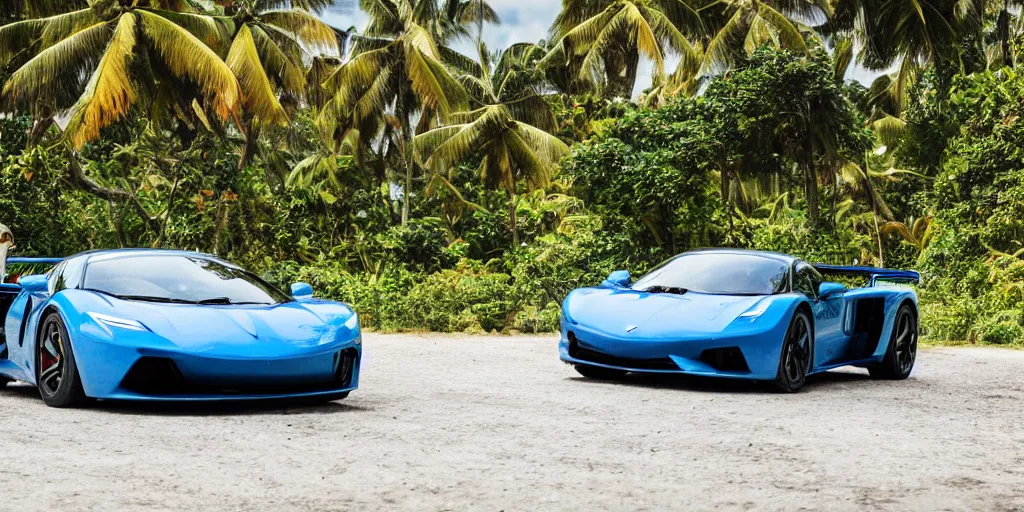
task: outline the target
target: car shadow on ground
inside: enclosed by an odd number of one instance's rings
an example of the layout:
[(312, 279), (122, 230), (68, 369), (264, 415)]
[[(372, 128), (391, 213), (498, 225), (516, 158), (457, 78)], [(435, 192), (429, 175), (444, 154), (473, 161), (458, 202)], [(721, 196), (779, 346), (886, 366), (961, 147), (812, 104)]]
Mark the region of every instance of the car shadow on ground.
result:
[[(349, 403), (347, 399), (341, 401), (327, 402), (304, 399), (272, 399), (274, 400), (207, 402), (141, 402), (119, 401), (94, 401), (86, 405), (84, 409), (128, 415), (201, 416), (283, 415), (300, 414), (322, 414), (355, 413), (373, 410), (371, 408)], [(36, 402), (45, 408), (36, 386), (20, 383), (13, 383), (0, 390), (0, 397), (7, 397)]]
[[(620, 385), (658, 389), (669, 389), (712, 393), (757, 394), (774, 392), (768, 383), (738, 379), (728, 379), (683, 375), (630, 374), (619, 380), (602, 381), (580, 377), (573, 377), (569, 379), (591, 385)], [(869, 381), (874, 380), (866, 373), (856, 373), (849, 371), (830, 371), (808, 377), (804, 390), (823, 388), (854, 382)]]

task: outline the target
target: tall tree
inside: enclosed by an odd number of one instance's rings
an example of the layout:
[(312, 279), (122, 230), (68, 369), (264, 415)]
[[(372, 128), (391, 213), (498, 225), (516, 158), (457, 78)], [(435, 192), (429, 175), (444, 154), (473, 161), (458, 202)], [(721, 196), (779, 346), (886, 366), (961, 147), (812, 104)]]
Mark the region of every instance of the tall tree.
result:
[(335, 54), (340, 53), (339, 40), (334, 30), (308, 11), (319, 4), (292, 2), (292, 9), (279, 9), (281, 0), (233, 0), (225, 5), (225, 12), (234, 23), (235, 29), (230, 49), (227, 55), (227, 63), (238, 78), (242, 88), (244, 105), (243, 124), (246, 140), (239, 163), (240, 167), (245, 167), (255, 151), (261, 129), (264, 125), (285, 123), (289, 117), (279, 98), (285, 96), (293, 101), (304, 98), (307, 86), (304, 62), (318, 49)]
[(767, 45), (798, 53), (808, 54), (807, 35), (813, 33), (806, 24), (815, 22), (824, 23), (833, 11), (827, 0), (726, 0), (706, 6), (705, 14), (712, 36), (708, 42), (704, 57), (704, 69), (721, 70), (738, 65), (757, 48)]
[[(987, 0), (835, 0), (834, 14), (825, 29), (828, 33), (847, 32), (857, 39), (863, 49), (857, 58), (868, 69), (885, 70), (900, 66), (895, 78), (888, 81), (889, 96), (898, 100), (905, 97), (914, 77), (925, 67), (931, 65), (935, 67), (940, 92), (943, 96), (951, 78), (955, 73), (976, 68), (981, 65), (976, 56), (981, 53), (981, 32)], [(879, 83), (878, 91), (886, 89)]]
[[(425, 131), (436, 117), (446, 118), (467, 105), (467, 97), (463, 88), (443, 63), (454, 56), (455, 52), (440, 44), (428, 27), (437, 20), (437, 6), (434, 0), (363, 0), (360, 5), (371, 17), (364, 34), (353, 38), (353, 57), (339, 68), (328, 81), (335, 92), (333, 107), (324, 114), (342, 116), (346, 121), (339, 124), (336, 135), (343, 138), (352, 129), (357, 129), (369, 140), (376, 132), (367, 125), (382, 127), (387, 124), (383, 118), (389, 115), (399, 126), (389, 125), (402, 133), (400, 148), (405, 169), (405, 180), (402, 220), (403, 225), (408, 222), (415, 169), (413, 138), (417, 131)], [(412, 127), (418, 115), (419, 129)]]
[(58, 112), (70, 109), (70, 120), (65, 133), (76, 149), (99, 136), (102, 129), (125, 117), (134, 106), (148, 105), (166, 107), (169, 97), (186, 106), (191, 102), (211, 109), (223, 120), (238, 115), (242, 92), (232, 71), (211, 47), (220, 42), (224, 27), (210, 16), (189, 10), (169, 11), (171, 1), (99, 0), (87, 8), (43, 18), (25, 20), (0, 27), (0, 63), (6, 65), (16, 60), (18, 67), (3, 87), (3, 94), (14, 106), (33, 111), (39, 116), (50, 119)]
[(653, 61), (655, 78), (664, 76), (664, 60), (669, 53), (679, 55), (685, 65), (699, 60), (700, 51), (688, 40), (688, 34), (700, 34), (703, 29), (700, 14), (685, 0), (563, 0), (563, 6), (551, 30), (551, 38), (554, 42), (553, 48), (542, 64), (549, 66), (565, 66), (575, 82), (603, 90), (606, 97), (630, 98), (634, 89), (640, 58), (644, 57)]
[(530, 74), (531, 64), (541, 53), (540, 48), (527, 44), (516, 45), (492, 57), (480, 43), (480, 63), (477, 76), (462, 76), (476, 109), (450, 116), (450, 123), (416, 137), (416, 150), (427, 167), (443, 180), (443, 173), (474, 157), (481, 157), (480, 170), (484, 183), (501, 185), (509, 194), (509, 223), (514, 245), (518, 245), (518, 233), (516, 228), (517, 186), (520, 180), (526, 180), (529, 189), (543, 188), (548, 185), (554, 164), (568, 152), (568, 146), (546, 130), (553, 130), (555, 123), (549, 107), (534, 87), (536, 77)]

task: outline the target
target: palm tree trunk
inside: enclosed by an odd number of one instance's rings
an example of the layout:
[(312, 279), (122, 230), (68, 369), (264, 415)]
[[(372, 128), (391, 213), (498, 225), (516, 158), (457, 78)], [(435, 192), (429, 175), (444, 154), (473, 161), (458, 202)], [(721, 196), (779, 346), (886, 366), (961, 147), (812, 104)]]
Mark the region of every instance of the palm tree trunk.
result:
[(36, 146), (42, 139), (51, 126), (54, 124), (54, 120), (52, 116), (41, 119), (33, 124), (28, 137), (27, 146), (32, 147)]
[(805, 164), (805, 195), (807, 206), (808, 218), (812, 227), (818, 226), (819, 216), (818, 191), (816, 174), (812, 162)]
[(517, 248), (519, 245), (519, 239), (517, 229), (517, 219), (516, 215), (517, 205), (517, 196), (514, 187), (508, 191), (510, 200), (509, 209), (509, 225), (512, 236), (512, 242), (513, 248)]
[(879, 225), (878, 221), (877, 210), (873, 204), (873, 216), (876, 229), (876, 235), (878, 247), (879, 261), (878, 268), (884, 268), (883, 248)]
[(246, 134), (246, 138), (242, 153), (239, 162), (239, 170), (244, 170), (248, 165), (257, 148), (259, 134), (254, 122), (250, 120), (245, 130)]
[(410, 206), (412, 191), (412, 179), (414, 163), (413, 156), (413, 146), (412, 133), (409, 127), (410, 120), (407, 115), (403, 126), (403, 148), (405, 159), (405, 183), (403, 193), (403, 197), (402, 216), (401, 220), (402, 226), (407, 226), (410, 215)]
[(728, 237), (731, 242), (734, 230), (734, 223), (731, 204), (731, 177), (723, 164), (720, 171), (721, 177), (721, 195), (728, 220), (730, 229)]
[(625, 52), (616, 49), (608, 52), (605, 57), (605, 64), (607, 79), (605, 94), (606, 99), (623, 98), (627, 100), (631, 98), (638, 70), (639, 58), (638, 54)]

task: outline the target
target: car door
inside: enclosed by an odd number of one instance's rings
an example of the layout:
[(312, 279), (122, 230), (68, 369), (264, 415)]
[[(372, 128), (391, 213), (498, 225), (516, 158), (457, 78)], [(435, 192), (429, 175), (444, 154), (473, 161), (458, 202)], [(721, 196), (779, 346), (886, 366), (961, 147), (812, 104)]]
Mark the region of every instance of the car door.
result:
[(810, 300), (814, 317), (815, 340), (813, 368), (829, 364), (842, 358), (846, 354), (847, 336), (843, 333), (842, 324), (842, 313), (845, 306), (844, 294), (837, 294), (822, 300), (817, 293), (823, 280), (821, 274), (806, 262), (798, 261), (794, 268), (793, 288), (796, 292), (805, 294)]

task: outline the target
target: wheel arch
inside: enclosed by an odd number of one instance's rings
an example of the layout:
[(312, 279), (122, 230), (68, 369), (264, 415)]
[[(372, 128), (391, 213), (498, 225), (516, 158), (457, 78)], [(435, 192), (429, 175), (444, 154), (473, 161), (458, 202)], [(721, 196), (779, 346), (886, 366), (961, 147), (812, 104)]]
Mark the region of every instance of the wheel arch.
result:
[(917, 321), (920, 317), (919, 307), (917, 302), (909, 297), (907, 297), (902, 300), (897, 308), (897, 311), (904, 306), (909, 306), (911, 311)]
[(794, 313), (802, 311), (805, 313), (810, 323), (810, 352), (808, 373), (810, 373), (814, 370), (815, 366), (816, 336), (816, 331), (815, 318), (812, 305), (810, 303), (808, 299), (802, 299), (797, 305), (794, 311)]

